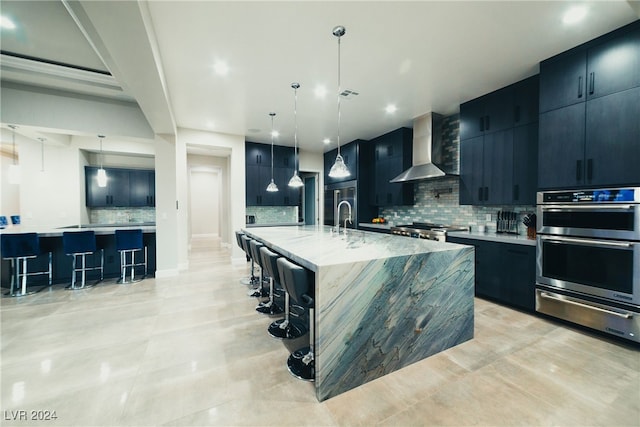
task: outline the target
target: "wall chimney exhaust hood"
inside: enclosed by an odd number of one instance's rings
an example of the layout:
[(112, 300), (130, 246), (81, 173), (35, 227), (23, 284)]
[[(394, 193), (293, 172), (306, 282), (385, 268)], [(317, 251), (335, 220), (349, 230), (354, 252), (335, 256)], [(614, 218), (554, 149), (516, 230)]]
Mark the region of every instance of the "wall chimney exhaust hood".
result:
[(413, 124), (413, 154), (412, 167), (408, 169), (389, 181), (392, 183), (404, 183), (437, 178), (459, 176), (456, 174), (446, 172), (437, 164), (442, 164), (442, 128), (443, 116), (439, 114), (431, 112), (419, 117), (415, 118)]

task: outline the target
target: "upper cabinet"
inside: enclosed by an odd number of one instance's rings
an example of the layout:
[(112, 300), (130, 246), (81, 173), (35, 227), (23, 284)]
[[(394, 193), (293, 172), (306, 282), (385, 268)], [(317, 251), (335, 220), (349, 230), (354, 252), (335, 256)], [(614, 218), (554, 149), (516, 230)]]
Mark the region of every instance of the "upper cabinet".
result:
[(640, 22), (636, 22), (541, 63), (538, 168), (538, 186), (542, 189), (632, 185), (640, 184), (640, 170), (637, 166), (637, 161), (640, 157), (640, 61)]
[(492, 205), (535, 204), (537, 161), (538, 82), (538, 76), (534, 76), (461, 105), (460, 110), (460, 205)]
[(368, 143), (373, 146), (374, 154), (373, 174), (374, 178), (371, 190), (371, 203), (375, 206), (389, 206), (414, 205), (414, 186), (410, 183), (390, 183), (389, 181), (410, 167), (412, 162), (412, 129), (406, 128), (401, 128), (373, 139)]
[[(246, 206), (295, 206), (299, 204), (301, 191), (297, 188), (292, 188), (288, 186), (289, 179), (293, 176), (295, 168), (294, 148), (274, 145), (272, 158), (272, 148), (270, 144), (262, 144), (250, 142), (245, 142), (246, 188)], [(278, 187), (278, 192), (267, 192), (266, 189), (272, 178)], [(271, 161), (273, 157), (273, 172)]]
[(155, 206), (155, 172), (152, 170), (145, 170), (114, 168), (105, 168), (107, 176), (107, 185), (104, 187), (99, 187), (97, 181), (97, 175), (98, 167), (85, 166), (86, 207), (136, 207)]

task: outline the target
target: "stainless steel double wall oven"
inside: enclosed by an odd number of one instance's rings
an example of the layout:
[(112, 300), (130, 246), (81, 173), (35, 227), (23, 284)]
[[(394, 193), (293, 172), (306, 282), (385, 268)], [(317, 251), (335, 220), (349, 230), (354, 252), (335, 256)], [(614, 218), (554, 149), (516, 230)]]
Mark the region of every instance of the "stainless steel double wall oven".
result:
[(584, 190), (538, 192), (537, 197), (537, 226), (536, 311), (619, 336), (640, 343), (640, 187)]

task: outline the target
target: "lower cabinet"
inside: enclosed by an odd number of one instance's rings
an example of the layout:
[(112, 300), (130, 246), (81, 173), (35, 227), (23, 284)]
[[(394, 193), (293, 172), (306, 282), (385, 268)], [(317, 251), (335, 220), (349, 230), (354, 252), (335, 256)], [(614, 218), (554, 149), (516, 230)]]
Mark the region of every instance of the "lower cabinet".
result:
[(475, 291), (476, 295), (489, 298), (503, 304), (533, 312), (535, 311), (535, 260), (536, 250), (535, 246), (512, 244), (448, 236), (447, 242), (470, 245), (475, 247)]

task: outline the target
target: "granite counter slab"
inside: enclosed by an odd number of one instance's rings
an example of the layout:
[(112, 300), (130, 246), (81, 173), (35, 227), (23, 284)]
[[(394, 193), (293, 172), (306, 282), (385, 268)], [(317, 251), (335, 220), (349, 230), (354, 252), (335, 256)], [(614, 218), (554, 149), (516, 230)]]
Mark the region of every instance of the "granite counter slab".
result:
[(307, 226), (301, 227), (261, 228), (244, 229), (247, 235), (257, 239), (273, 250), (314, 271), (315, 287), (315, 339), (316, 397), (322, 401), (473, 338), (474, 309), (474, 249), (468, 246), (352, 230), (345, 237), (331, 232), (331, 227)]
[(29, 233), (36, 232), (42, 237), (61, 237), (64, 231), (94, 231), (96, 235), (102, 235), (115, 234), (115, 230), (120, 229), (132, 229), (137, 228), (142, 229), (143, 233), (156, 233), (156, 225), (144, 225), (136, 226), (127, 224), (128, 225), (102, 225), (92, 226), (91, 224), (78, 227), (79, 226), (73, 226), (57, 228), (47, 227), (36, 227), (20, 226), (8, 228), (0, 231), (3, 234)]

